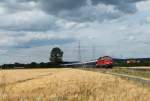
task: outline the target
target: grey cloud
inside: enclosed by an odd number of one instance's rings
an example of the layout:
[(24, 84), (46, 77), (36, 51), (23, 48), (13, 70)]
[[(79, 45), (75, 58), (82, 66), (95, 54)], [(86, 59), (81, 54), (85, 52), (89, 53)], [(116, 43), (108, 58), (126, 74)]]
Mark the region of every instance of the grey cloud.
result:
[(45, 33), (43, 32), (27, 32), (29, 33), (25, 32), (8, 32), (4, 34), (1, 34), (0, 32), (0, 48), (28, 48), (40, 46), (49, 45), (61, 45), (73, 42), (76, 40), (74, 37), (67, 34), (58, 34), (57, 32), (57, 34), (53, 32), (54, 33), (50, 32)]
[(103, 8), (102, 6), (99, 10), (97, 6), (98, 5), (92, 5), (87, 1), (89, 0), (77, 0), (79, 1), (71, 0), (60, 0), (62, 1), (56, 0), (40, 0), (42, 1), (38, 2), (42, 10), (51, 15), (59, 17), (65, 19), (73, 21), (81, 22), (90, 21), (98, 20), (99, 21), (103, 21), (105, 19), (112, 19), (117, 18), (122, 15), (120, 12), (107, 12), (107, 8), (105, 7)]
[(117, 11), (113, 12), (106, 11), (110, 8), (108, 7), (109, 8), (103, 7), (102, 6), (99, 10), (99, 7), (87, 6), (88, 7), (84, 7), (78, 10), (72, 10), (71, 12), (67, 12), (56, 15), (62, 18), (64, 18), (68, 20), (71, 20), (79, 22), (84, 22), (99, 21), (101, 22), (105, 20), (115, 19), (123, 15), (123, 13)]
[(119, 5), (123, 3), (125, 4), (126, 3), (134, 3), (142, 1), (147, 1), (145, 0), (91, 0), (92, 2), (92, 4), (96, 4), (101, 3), (108, 5)]
[(96, 5), (100, 3), (108, 5), (114, 5), (116, 9), (121, 11), (125, 13), (133, 13), (137, 11), (135, 4), (136, 2), (145, 1), (147, 0), (91, 0), (93, 5)]
[(85, 6), (87, 1), (85, 0), (40, 0), (40, 3), (39, 1), (41, 8), (50, 13), (60, 13), (62, 11), (69, 11), (73, 10), (78, 9), (83, 6)]
[[(50, 15), (60, 17), (60, 18), (75, 21), (80, 21), (78, 22), (85, 21), (91, 21), (95, 20), (102, 21), (106, 19), (115, 19), (126, 14), (131, 14), (136, 12), (137, 10), (135, 3), (142, 1), (146, 1), (144, 0), (10, 0), (3, 0), (0, 2), (4, 2), (4, 6), (9, 10), (7, 11), (14, 12), (28, 10), (38, 9), (39, 10), (43, 9), (42, 10)], [(111, 10), (115, 12), (108, 12), (107, 8), (109, 8), (109, 6), (112, 6)], [(103, 6), (104, 5), (107, 7), (102, 7), (97, 10), (98, 5), (99, 6)]]
[(55, 39), (47, 40), (49, 39), (41, 40), (32, 40), (29, 42), (21, 44), (19, 44), (14, 48), (30, 48), (42, 46), (51, 45), (63, 45), (69, 43), (71, 43), (77, 41), (73, 38), (66, 38), (62, 39)]
[[(60, 13), (62, 11), (69, 11), (78, 9), (87, 5), (88, 0), (60, 0), (62, 1), (58, 0), (40, 0), (41, 7), (46, 11), (50, 13)], [(143, 0), (90, 0), (92, 4), (92, 5), (103, 4), (107, 5), (111, 5), (115, 6), (115, 8), (122, 11), (126, 13), (132, 13), (136, 12), (136, 6), (133, 4), (140, 1), (145, 1)]]
[[(102, 21), (106, 19), (115, 19), (125, 14), (135, 13), (137, 11), (135, 3), (142, 1), (145, 1), (143, 0), (60, 0), (41, 0), (38, 2), (42, 10), (46, 12), (51, 15), (57, 16), (68, 20), (79, 21), (90, 21), (97, 20)], [(111, 6), (113, 7), (111, 9), (115, 12), (109, 12), (106, 10), (105, 9), (107, 8), (101, 8), (98, 10), (96, 10), (97, 6), (102, 6), (100, 5), (104, 5), (108, 7), (108, 9), (110, 5)]]

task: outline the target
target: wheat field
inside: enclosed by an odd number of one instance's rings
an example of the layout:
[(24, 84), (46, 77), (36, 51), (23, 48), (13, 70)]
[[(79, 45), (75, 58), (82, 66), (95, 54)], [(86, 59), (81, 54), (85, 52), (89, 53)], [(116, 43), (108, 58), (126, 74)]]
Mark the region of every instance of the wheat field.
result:
[(149, 101), (150, 99), (150, 89), (144, 86), (136, 84), (135, 82), (130, 81), (117, 77), (107, 74), (98, 73), (94, 72), (75, 69), (64, 68), (62, 69), (32, 69), (22, 70), (24, 69), (18, 70), (1, 70), (0, 73), (0, 101)]

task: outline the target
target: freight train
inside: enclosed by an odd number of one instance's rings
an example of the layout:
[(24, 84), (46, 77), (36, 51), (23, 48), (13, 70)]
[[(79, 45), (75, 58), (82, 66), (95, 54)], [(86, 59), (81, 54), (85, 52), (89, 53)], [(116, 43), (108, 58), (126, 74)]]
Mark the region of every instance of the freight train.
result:
[(99, 68), (112, 68), (113, 66), (113, 59), (112, 58), (108, 56), (103, 56), (105, 57), (99, 57), (101, 58), (97, 59), (96, 63), (96, 67)]

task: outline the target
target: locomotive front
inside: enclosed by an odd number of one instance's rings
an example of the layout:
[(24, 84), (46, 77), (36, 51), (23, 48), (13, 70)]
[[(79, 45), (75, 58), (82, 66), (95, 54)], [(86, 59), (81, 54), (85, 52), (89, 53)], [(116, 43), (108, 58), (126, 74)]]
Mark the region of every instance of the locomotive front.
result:
[(105, 57), (100, 57), (96, 62), (96, 67), (101, 68), (112, 68), (113, 66), (113, 59), (112, 58), (108, 56), (103, 56)]

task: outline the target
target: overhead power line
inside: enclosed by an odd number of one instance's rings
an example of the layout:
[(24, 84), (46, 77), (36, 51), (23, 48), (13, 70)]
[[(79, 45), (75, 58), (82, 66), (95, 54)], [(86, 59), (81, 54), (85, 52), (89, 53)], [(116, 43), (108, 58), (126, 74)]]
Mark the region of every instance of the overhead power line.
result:
[(81, 60), (82, 57), (81, 56), (81, 47), (80, 42), (79, 40), (78, 47), (78, 58), (81, 63), (82, 58)]

